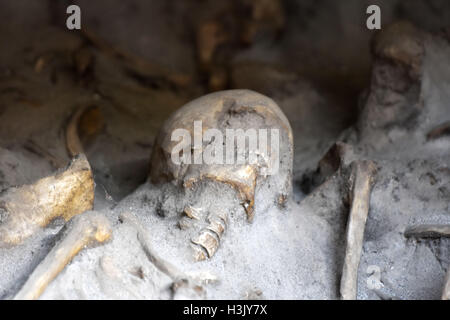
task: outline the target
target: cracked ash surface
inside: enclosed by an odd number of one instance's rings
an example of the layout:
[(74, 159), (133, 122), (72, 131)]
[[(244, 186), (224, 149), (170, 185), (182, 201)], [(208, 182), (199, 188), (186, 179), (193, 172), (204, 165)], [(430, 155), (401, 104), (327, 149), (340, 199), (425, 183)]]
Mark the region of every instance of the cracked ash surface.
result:
[[(112, 239), (104, 245), (80, 251), (46, 288), (40, 299), (338, 299), (346, 245), (345, 238), (349, 206), (342, 177), (336, 166), (327, 171), (319, 169), (326, 153), (337, 142), (345, 143), (345, 162), (355, 160), (374, 160), (377, 166), (376, 181), (372, 190), (358, 273), (357, 299), (441, 299), (450, 262), (450, 239), (442, 233), (431, 238), (416, 235), (414, 228), (422, 226), (448, 226), (450, 222), (450, 141), (446, 129), (450, 119), (450, 39), (447, 32), (437, 32), (450, 11), (446, 3), (440, 4), (440, 14), (430, 9), (424, 1), (380, 3), (389, 21), (406, 18), (414, 23), (388, 28), (381, 39), (355, 28), (342, 17), (328, 14), (332, 9), (355, 16), (365, 4), (303, 1), (280, 1), (287, 10), (281, 19), (279, 10), (269, 11), (265, 24), (240, 16), (225, 4), (217, 5), (208, 2), (200, 11), (190, 0), (179, 6), (156, 1), (146, 4), (130, 1), (138, 8), (154, 12), (152, 23), (139, 14), (130, 29), (138, 30), (150, 22), (158, 37), (149, 39), (142, 35), (132, 40), (124, 30), (112, 38), (111, 29), (120, 30), (121, 8), (111, 6), (102, 17), (96, 16), (101, 1), (89, 7), (86, 20), (92, 34), (88, 36), (64, 31), (54, 25), (59, 19), (38, 5), (28, 20), (14, 22), (6, 17), (26, 4), (5, 5), (0, 38), (9, 43), (8, 49), (0, 51), (0, 191), (32, 183), (63, 168), (70, 160), (66, 147), (64, 131), (71, 116), (82, 106), (96, 106), (99, 111), (81, 118), (78, 131), (95, 180), (95, 197), (93, 209), (105, 215), (112, 225)], [(147, 180), (151, 154), (160, 127), (171, 114), (189, 101), (219, 89), (251, 89), (272, 98), (289, 120), (294, 138), (292, 177), (293, 190), (284, 207), (277, 205), (274, 195), (278, 190), (256, 188), (253, 221), (249, 222), (235, 188), (220, 183), (202, 181), (190, 192), (172, 184), (155, 184)], [(13, 298), (58, 241), (58, 234), (65, 222), (57, 219), (13, 248), (0, 248), (0, 298)], [(205, 220), (209, 213), (228, 212), (218, 249), (210, 259), (195, 262), (190, 241), (200, 229), (209, 227), (207, 219), (188, 229), (179, 228), (185, 215), (186, 202), (192, 205)], [(214, 17), (219, 27), (228, 24), (228, 40), (213, 49), (214, 55), (197, 55), (196, 51), (208, 50), (208, 41), (188, 41), (184, 29), (199, 30)], [(111, 48), (99, 45), (98, 39), (109, 41), (114, 47), (133, 52), (140, 59), (118, 57)], [(343, 25), (338, 44), (333, 39), (333, 32), (320, 26), (325, 19), (330, 24)], [(170, 31), (166, 22), (183, 16), (188, 29), (178, 25)], [(153, 252), (176, 271), (168, 272), (152, 259)], [(251, 44), (242, 48), (235, 43), (243, 34)], [(245, 21), (254, 23), (256, 35), (249, 34)], [(315, 13), (311, 18), (301, 17), (305, 10)], [(104, 27), (116, 17), (119, 25)], [(375, 279), (375, 288), (369, 281)]]

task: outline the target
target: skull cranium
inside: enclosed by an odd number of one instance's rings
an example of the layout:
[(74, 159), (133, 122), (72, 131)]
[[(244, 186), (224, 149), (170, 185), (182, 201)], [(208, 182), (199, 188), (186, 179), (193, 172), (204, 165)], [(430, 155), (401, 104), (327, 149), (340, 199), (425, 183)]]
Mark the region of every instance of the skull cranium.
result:
[[(201, 220), (206, 217), (208, 221), (203, 233), (193, 243), (202, 245), (210, 258), (216, 250), (223, 232), (227, 225), (227, 215), (232, 208), (219, 208), (220, 213), (211, 213), (211, 201), (202, 202), (199, 198), (215, 194), (220, 197), (221, 191), (215, 193), (213, 188), (231, 188), (238, 197), (238, 201), (244, 208), (250, 222), (254, 216), (255, 194), (262, 192), (264, 198), (283, 206), (291, 192), (292, 186), (293, 139), (289, 121), (274, 101), (267, 97), (249, 90), (228, 90), (207, 95), (190, 102), (178, 110), (165, 122), (156, 139), (152, 154), (150, 176), (150, 181), (155, 184), (172, 184), (182, 194), (179, 198), (183, 203), (185, 218), (192, 220)], [(174, 140), (173, 133), (180, 129), (195, 140), (193, 147), (189, 136), (182, 150), (179, 142)], [(221, 160), (230, 155), (226, 160), (217, 162), (206, 161), (205, 155), (211, 151)], [(256, 148), (252, 148), (252, 133), (259, 141)], [(174, 155), (180, 156), (181, 160), (174, 162)], [(271, 137), (270, 146), (267, 137), (269, 131)], [(224, 153), (223, 144), (226, 149)]]

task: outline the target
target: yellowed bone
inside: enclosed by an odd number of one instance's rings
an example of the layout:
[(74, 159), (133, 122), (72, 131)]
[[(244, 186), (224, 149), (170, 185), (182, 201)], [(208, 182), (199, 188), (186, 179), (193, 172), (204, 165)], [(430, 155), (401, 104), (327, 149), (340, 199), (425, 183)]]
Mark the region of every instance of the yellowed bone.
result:
[(223, 237), (224, 232), (226, 231), (228, 218), (226, 213), (221, 212), (217, 214), (210, 214), (208, 218), (209, 225), (205, 228), (201, 230), (199, 234), (196, 238), (191, 240), (194, 251), (194, 260), (199, 261), (205, 260), (208, 258), (212, 258), (217, 251), (219, 247)]
[(16, 300), (27, 300), (38, 299), (50, 283), (79, 252), (87, 246), (92, 246), (100, 244), (110, 239), (112, 232), (111, 226), (109, 221), (103, 214), (91, 211), (75, 217), (64, 227), (62, 239), (50, 252), (40, 264), (35, 269), (22, 288), (14, 298)]
[(94, 184), (92, 172), (89, 163), (83, 154), (74, 159), (68, 168), (62, 172), (39, 180), (33, 184), (10, 189), (0, 196), (0, 247), (6, 247), (19, 244), (32, 235), (39, 229), (47, 226), (50, 222), (56, 218), (62, 218), (67, 221), (76, 215), (88, 210), (92, 209), (94, 198)]
[(371, 190), (374, 183), (374, 178), (376, 171), (376, 166), (374, 162), (370, 161), (357, 161), (353, 163), (352, 173), (354, 181), (351, 193), (351, 209), (348, 219), (346, 235), (346, 248), (344, 264), (340, 287), (341, 296), (343, 300), (355, 300), (357, 295), (357, 286), (358, 270), (363, 243), (364, 232), (369, 210)]

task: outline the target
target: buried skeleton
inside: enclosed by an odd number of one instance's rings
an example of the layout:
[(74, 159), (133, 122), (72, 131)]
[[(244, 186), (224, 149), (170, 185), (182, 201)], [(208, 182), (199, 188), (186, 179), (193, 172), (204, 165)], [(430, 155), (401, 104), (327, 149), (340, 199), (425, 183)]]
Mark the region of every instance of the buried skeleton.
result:
[(223, 132), (218, 129), (210, 128), (203, 130), (202, 121), (194, 121), (193, 141), (190, 133), (187, 129), (179, 128), (173, 131), (171, 137), (171, 141), (180, 141), (172, 150), (171, 155), (172, 162), (177, 165), (188, 164), (217, 164), (221, 165), (225, 164), (229, 165), (234, 164), (247, 164), (254, 165), (258, 163), (261, 159), (265, 166), (261, 169), (264, 176), (276, 174), (279, 168), (279, 130), (274, 128), (270, 128), (270, 146), (269, 148), (268, 135), (269, 129), (257, 129), (251, 128), (244, 131), (243, 129), (225, 129), (225, 138)]

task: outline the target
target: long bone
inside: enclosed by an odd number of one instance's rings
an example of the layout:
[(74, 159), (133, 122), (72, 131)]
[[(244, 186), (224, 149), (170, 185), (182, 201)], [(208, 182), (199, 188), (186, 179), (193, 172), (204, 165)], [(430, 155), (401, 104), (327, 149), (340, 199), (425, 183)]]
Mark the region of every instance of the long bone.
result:
[(352, 163), (352, 175), (351, 179), (353, 180), (352, 189), (350, 195), (351, 207), (348, 219), (346, 234), (346, 250), (342, 276), (340, 286), (340, 293), (343, 300), (352, 300), (356, 299), (357, 291), (357, 286), (358, 270), (363, 243), (365, 226), (368, 216), (371, 190), (375, 181), (376, 166), (374, 162), (370, 161), (357, 161)]
[(0, 196), (0, 247), (7, 247), (19, 244), (32, 235), (38, 230), (46, 226), (53, 220), (57, 218), (62, 218), (66, 221), (70, 220), (73, 216), (92, 209), (94, 197), (94, 183), (91, 169), (89, 163), (84, 155), (80, 155), (74, 159), (66, 170), (60, 173), (39, 180), (33, 184), (9, 189)]
[[(352, 146), (342, 142), (338, 142), (332, 146), (319, 163), (317, 171), (311, 178), (317, 188), (303, 200), (302, 204), (309, 207), (335, 227), (336, 241), (340, 241), (340, 231), (345, 228), (345, 241), (346, 245), (343, 269), (340, 286), (340, 294), (343, 299), (356, 299), (357, 288), (358, 268), (362, 249), (365, 226), (368, 215), (371, 191), (375, 181), (376, 165), (373, 161), (365, 160), (360, 160)], [(345, 214), (347, 202), (351, 204), (349, 215)], [(326, 206), (322, 204), (323, 198), (327, 198)]]
[(14, 298), (16, 300), (25, 300), (38, 299), (53, 279), (55, 279), (68, 263), (85, 247), (99, 245), (110, 239), (112, 232), (111, 226), (109, 220), (101, 214), (93, 211), (91, 211), (75, 217), (69, 221), (62, 231), (62, 239), (50, 252), (36, 268), (21, 289)]
[[(340, 294), (343, 299), (356, 299), (358, 271), (363, 242), (366, 221), (368, 216), (371, 191), (375, 181), (376, 165), (372, 160), (361, 160), (351, 145), (339, 142), (332, 146), (319, 163), (318, 169), (311, 179), (317, 188), (304, 199), (302, 204), (309, 207), (335, 227), (336, 235), (336, 241), (340, 241), (339, 233), (345, 228), (345, 241), (346, 245), (343, 269), (340, 285)], [(347, 201), (351, 204), (349, 215), (345, 214)], [(327, 198), (326, 205), (323, 204), (323, 198)]]

